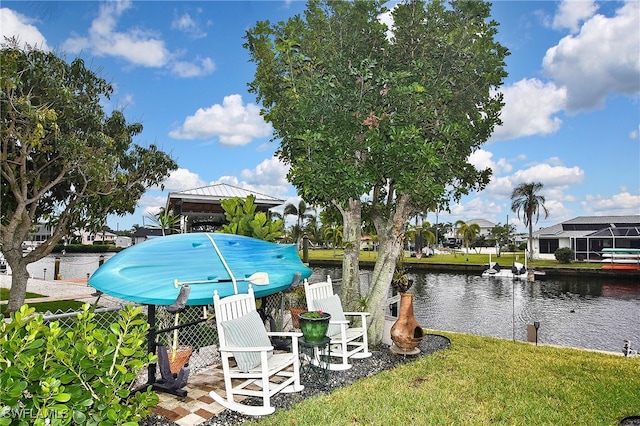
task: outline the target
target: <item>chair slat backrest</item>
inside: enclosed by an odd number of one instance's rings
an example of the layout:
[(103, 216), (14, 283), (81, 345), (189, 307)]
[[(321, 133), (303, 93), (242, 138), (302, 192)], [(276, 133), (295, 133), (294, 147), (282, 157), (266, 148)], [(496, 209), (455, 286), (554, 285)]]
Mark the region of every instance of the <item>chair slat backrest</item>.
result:
[(256, 306), (254, 292), (251, 285), (249, 285), (248, 292), (247, 294), (238, 294), (221, 298), (220, 298), (216, 289), (214, 292), (214, 305), (216, 322), (220, 344), (226, 344), (226, 340), (224, 336), (224, 330), (220, 323), (241, 317), (252, 311), (256, 311)]
[(331, 280), (330, 276), (327, 276), (327, 281), (323, 282), (315, 283), (311, 284), (305, 283), (305, 292), (307, 304), (307, 308), (310, 310), (316, 310), (314, 302), (316, 300), (326, 299), (334, 294)]

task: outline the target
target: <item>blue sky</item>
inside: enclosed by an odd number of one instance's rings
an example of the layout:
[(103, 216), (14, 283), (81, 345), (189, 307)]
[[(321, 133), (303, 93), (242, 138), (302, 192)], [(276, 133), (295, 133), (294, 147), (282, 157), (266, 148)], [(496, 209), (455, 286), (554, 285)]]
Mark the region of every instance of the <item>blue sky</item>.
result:
[[(273, 157), (277, 144), (270, 142), (271, 126), (260, 117), (254, 96), (247, 92), (247, 83), (253, 79), (254, 67), (242, 45), (244, 32), (260, 20), (281, 21), (305, 10), (303, 1), (78, 1), (58, 2), (2, 1), (0, 11), (1, 36), (17, 35), (21, 41), (63, 54), (66, 58), (83, 57), (87, 65), (116, 86), (115, 95), (104, 105), (106, 110), (123, 109), (128, 120), (141, 122), (145, 129), (135, 142), (145, 145), (153, 142), (176, 159), (180, 168), (167, 179), (164, 191), (154, 187), (143, 196), (134, 215), (109, 218), (108, 225), (115, 229), (128, 229), (165, 204), (168, 193), (219, 183), (227, 183), (299, 203), (295, 189), (286, 180), (286, 167)], [(525, 229), (510, 208), (511, 189), (522, 182), (541, 181), (550, 218), (541, 217), (536, 227), (548, 226), (581, 215), (640, 215), (640, 2), (636, 1), (493, 1), (493, 18), (500, 23), (498, 40), (512, 52), (507, 61), (509, 76), (501, 90), (505, 93), (504, 123), (471, 159), (475, 165), (492, 167), (495, 173), (488, 188), (450, 206), (452, 213), (428, 214), (430, 223), (481, 218), (504, 224), (507, 220), (521, 231)]]

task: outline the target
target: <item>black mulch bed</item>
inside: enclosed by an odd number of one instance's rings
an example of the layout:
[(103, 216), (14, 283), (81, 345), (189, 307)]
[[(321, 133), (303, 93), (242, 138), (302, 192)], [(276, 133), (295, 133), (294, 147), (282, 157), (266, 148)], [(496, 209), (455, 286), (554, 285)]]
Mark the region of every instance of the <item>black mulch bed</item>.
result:
[[(305, 386), (303, 391), (295, 393), (280, 393), (271, 398), (271, 403), (277, 410), (287, 409), (304, 399), (321, 394), (325, 394), (345, 385), (350, 384), (361, 378), (371, 376), (377, 373), (414, 360), (416, 356), (405, 356), (392, 354), (387, 345), (381, 348), (371, 349), (373, 355), (369, 358), (351, 361), (353, 366), (350, 370), (331, 372), (329, 381), (325, 386), (319, 387)], [(254, 421), (256, 417), (246, 416), (229, 410), (225, 411), (201, 424), (205, 426), (213, 426), (234, 425)], [(451, 341), (446, 337), (433, 334), (426, 334), (419, 346), (421, 351), (419, 356), (427, 355), (449, 347)], [(161, 416), (153, 415), (141, 422), (140, 426), (172, 426), (177, 424)], [(248, 398), (242, 402), (249, 405), (261, 405), (262, 400), (258, 398)]]

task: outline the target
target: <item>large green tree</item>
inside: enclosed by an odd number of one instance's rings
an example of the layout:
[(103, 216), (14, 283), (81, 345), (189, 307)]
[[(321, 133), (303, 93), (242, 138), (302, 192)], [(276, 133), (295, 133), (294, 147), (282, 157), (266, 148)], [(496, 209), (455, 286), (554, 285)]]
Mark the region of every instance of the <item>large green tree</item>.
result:
[[(1, 67), (0, 88), (0, 133), (1, 141), (0, 246), (12, 270), (12, 285), (6, 313), (15, 311), (23, 304), (28, 276), (27, 265), (47, 255), (61, 239), (77, 229), (98, 231), (109, 214), (122, 215), (133, 212), (136, 204), (147, 188), (160, 184), (177, 165), (170, 157), (155, 146), (143, 147), (133, 143), (133, 138), (143, 130), (140, 123), (127, 123), (122, 111), (114, 111), (109, 115), (103, 110), (102, 99), (109, 99), (113, 87), (86, 67), (80, 58), (69, 63), (52, 53), (30, 48), (20, 49), (14, 40), (2, 45), (0, 60)], [(32, 225), (45, 222), (51, 229), (51, 236), (34, 250), (24, 256), (21, 247)]]
[(533, 221), (535, 215), (535, 224), (538, 221), (541, 208), (545, 215), (545, 219), (548, 218), (549, 212), (545, 205), (545, 197), (539, 194), (543, 187), (543, 184), (539, 182), (533, 182), (529, 183), (523, 183), (519, 185), (512, 191), (511, 198), (512, 202), (511, 210), (519, 216), (522, 211), (523, 219), (523, 224), (528, 227), (528, 256), (531, 261), (533, 258)]
[(365, 297), (366, 307), (371, 313), (371, 338), (374, 343), (381, 341), (384, 322), (384, 310), (395, 265), (401, 250), (406, 224), (412, 216), (474, 190), (482, 189), (489, 180), (491, 170), (478, 170), (468, 161), (469, 155), (488, 139), (499, 119), (503, 98), (495, 90), (505, 78), (504, 63), (507, 50), (494, 40), (497, 23), (490, 19), (490, 5), (479, 1), (426, 2), (421, 0), (401, 2), (391, 12), (393, 27), (389, 28), (379, 19), (386, 10), (382, 1), (333, 2), (311, 0), (304, 14), (276, 24), (260, 22), (246, 33), (246, 44), (257, 69), (250, 87), (263, 107), (263, 115), (274, 126), (274, 139), (280, 142), (278, 156), (291, 167), (288, 177), (305, 201), (318, 205), (333, 204), (343, 215), (343, 237), (345, 252), (343, 266), (343, 303), (350, 309), (357, 309), (360, 298), (359, 267), (362, 200), (371, 204), (371, 218), (379, 239), (379, 254), (368, 293)]

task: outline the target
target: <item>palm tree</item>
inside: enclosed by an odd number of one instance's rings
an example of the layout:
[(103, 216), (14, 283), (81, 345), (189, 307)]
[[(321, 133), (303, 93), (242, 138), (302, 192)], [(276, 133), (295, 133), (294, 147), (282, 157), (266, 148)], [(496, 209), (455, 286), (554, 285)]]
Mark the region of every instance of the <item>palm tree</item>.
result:
[(315, 216), (307, 211), (314, 209), (309, 209), (304, 200), (300, 200), (300, 201), (297, 207), (293, 204), (287, 204), (285, 207), (283, 212), (284, 216), (295, 215), (297, 218), (296, 224), (293, 228), (294, 232), (294, 236), (296, 240), (297, 246), (300, 247), (300, 242), (302, 235), (304, 224), (305, 219), (309, 219)]
[(514, 188), (511, 197), (512, 202), (511, 206), (511, 210), (516, 213), (520, 218), (520, 211), (523, 211), (523, 224), (529, 228), (528, 247), (528, 256), (531, 261), (533, 258), (533, 216), (536, 216), (535, 222), (537, 223), (540, 213), (541, 208), (545, 214), (545, 220), (550, 215), (545, 205), (545, 197), (537, 194), (543, 187), (543, 184), (539, 182), (533, 182), (531, 183), (523, 183)]
[(334, 253), (335, 257), (336, 249), (337, 247), (342, 244), (343, 232), (343, 225), (333, 225), (325, 228), (324, 232), (324, 236), (326, 240), (331, 241), (333, 247)]
[(172, 211), (161, 208), (157, 214), (148, 217), (156, 227), (162, 229), (162, 235), (165, 236), (165, 230), (170, 232), (178, 228), (179, 223), (180, 225), (180, 216), (174, 215)]
[(456, 232), (456, 236), (462, 236), (463, 243), (466, 248), (466, 260), (468, 261), (469, 248), (472, 243), (476, 240), (477, 236), (481, 231), (481, 229), (479, 225), (475, 223), (471, 224), (466, 224), (463, 220), (458, 220), (455, 224)]

